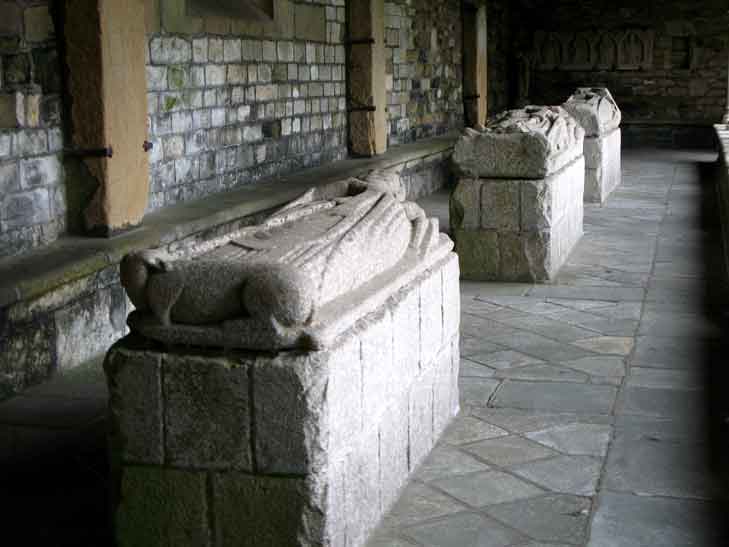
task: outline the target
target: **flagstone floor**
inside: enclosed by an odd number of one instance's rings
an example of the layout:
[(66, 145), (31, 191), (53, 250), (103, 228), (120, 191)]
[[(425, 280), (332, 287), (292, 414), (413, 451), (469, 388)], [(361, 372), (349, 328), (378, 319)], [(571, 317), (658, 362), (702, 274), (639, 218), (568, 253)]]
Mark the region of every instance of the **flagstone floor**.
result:
[[(726, 460), (725, 437), (711, 427), (724, 409), (719, 384), (726, 381), (721, 357), (728, 354), (713, 304), (721, 290), (721, 249), (713, 195), (711, 154), (669, 151), (626, 152), (623, 160), (624, 182), (603, 207), (585, 206), (585, 235), (554, 283), (539, 285), (462, 282), (461, 412), (383, 522), (368, 547), (473, 547), (586, 545), (590, 547), (729, 546), (722, 524), (726, 521), (721, 463)], [(423, 200), (424, 207), (443, 218), (447, 216), (447, 194), (441, 193)]]

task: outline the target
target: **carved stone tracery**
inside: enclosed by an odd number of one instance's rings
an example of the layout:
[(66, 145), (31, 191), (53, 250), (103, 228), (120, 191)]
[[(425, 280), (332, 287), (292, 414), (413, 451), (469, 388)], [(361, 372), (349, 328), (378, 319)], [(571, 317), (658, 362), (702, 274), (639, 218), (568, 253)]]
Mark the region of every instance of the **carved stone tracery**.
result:
[(634, 29), (626, 29), (621, 31), (577, 32), (562, 32), (540, 31), (535, 32), (534, 48), (537, 70), (636, 70), (652, 68), (653, 62), (654, 33), (650, 30)]

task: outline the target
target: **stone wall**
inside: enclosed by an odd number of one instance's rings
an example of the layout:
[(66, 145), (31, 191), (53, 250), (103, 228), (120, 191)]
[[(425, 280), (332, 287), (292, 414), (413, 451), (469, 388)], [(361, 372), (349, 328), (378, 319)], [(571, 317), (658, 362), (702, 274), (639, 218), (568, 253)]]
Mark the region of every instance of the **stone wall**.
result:
[(49, 11), (48, 2), (27, 2), (18, 0), (0, 2), (0, 49), (2, 72), (0, 88), (0, 257), (14, 256), (38, 246), (52, 242), (65, 230), (66, 221), (65, 190), (60, 154), (63, 144), (61, 125), (61, 74), (53, 23)]
[(385, 2), (386, 64), (386, 84), (388, 95), (388, 116), (390, 123), (389, 144), (394, 145), (443, 133), (463, 127), (461, 17), (460, 2), (453, 0), (425, 0), (417, 2), (406, 0), (391, 0)]
[(527, 23), (520, 48), (532, 54), (530, 97), (532, 102), (550, 104), (562, 103), (577, 86), (604, 86), (610, 89), (623, 112), (625, 140), (632, 143), (643, 141), (659, 144), (696, 145), (698, 141), (711, 142), (711, 125), (721, 119), (726, 107), (729, 14), (724, 0), (709, 0), (698, 6), (694, 3), (675, 0), (660, 0), (621, 7), (607, 0), (564, 0), (560, 2), (547, 2), (522, 13), (521, 20)]
[(492, 116), (514, 106), (514, 63), (512, 29), (512, 9), (508, 0), (492, 0), (487, 3), (488, 47), (488, 115)]
[[(343, 158), (347, 153), (346, 124), (344, 27), (345, 13), (343, 0), (328, 0), (320, 4), (289, 1), (277, 2), (276, 26), (271, 28), (226, 18), (186, 18), (181, 22), (166, 11), (176, 2), (166, 2), (161, 9), (162, 25), (150, 27), (148, 72), (150, 133), (154, 148), (151, 158), (151, 182), (149, 210), (256, 182), (260, 179)], [(168, 34), (169, 30), (185, 33)]]

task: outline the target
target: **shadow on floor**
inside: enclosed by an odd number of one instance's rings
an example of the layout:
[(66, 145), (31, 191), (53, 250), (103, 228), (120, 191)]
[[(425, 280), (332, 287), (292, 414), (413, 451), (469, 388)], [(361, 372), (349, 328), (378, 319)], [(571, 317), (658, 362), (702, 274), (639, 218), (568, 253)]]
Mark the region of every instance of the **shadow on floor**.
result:
[[(706, 316), (721, 328), (721, 336), (706, 341), (703, 351), (705, 378), (707, 389), (707, 408), (709, 462), (711, 466), (723, 480), (725, 492), (729, 487), (729, 398), (726, 393), (729, 382), (729, 368), (727, 359), (729, 355), (729, 291), (726, 268), (726, 259), (722, 242), (722, 232), (716, 185), (718, 178), (718, 163), (698, 163), (701, 183), (701, 228), (706, 234), (702, 248), (702, 254), (706, 280), (704, 292), (704, 304)], [(729, 520), (724, 513), (718, 522), (729, 532)]]

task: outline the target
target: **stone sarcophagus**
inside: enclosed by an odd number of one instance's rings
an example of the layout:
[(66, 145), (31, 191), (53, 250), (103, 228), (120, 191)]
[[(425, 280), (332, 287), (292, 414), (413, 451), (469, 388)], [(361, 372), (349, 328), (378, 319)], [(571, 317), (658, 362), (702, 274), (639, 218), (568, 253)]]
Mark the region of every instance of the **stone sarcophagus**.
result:
[(562, 107), (529, 106), (522, 109), (508, 111), (492, 119), (482, 131), (468, 129), (456, 145), (453, 158), (461, 177), (451, 197), (451, 232), (455, 239), (463, 278), (476, 280), (541, 281), (552, 278), (567, 258), (574, 245), (582, 235), (584, 171), (583, 145), (584, 131)]
[(585, 163), (585, 183), (584, 198), (586, 202), (603, 203), (611, 193), (621, 182), (621, 113), (608, 88), (578, 88), (563, 106), (578, 122), (585, 131), (584, 149)]
[(410, 473), (427, 454), (458, 407), (459, 269), (451, 242), (416, 204), (406, 201), (398, 178), (375, 172), (365, 180), (352, 180), (313, 189), (257, 226), (245, 228), (214, 243), (199, 256), (182, 260), (152, 251), (126, 257), (122, 264), (122, 281), (137, 310), (127, 319), (133, 333), (110, 349), (105, 365), (110, 390), (111, 442), (118, 488), (114, 500), (115, 531), (118, 545), (359, 546), (392, 503)]

